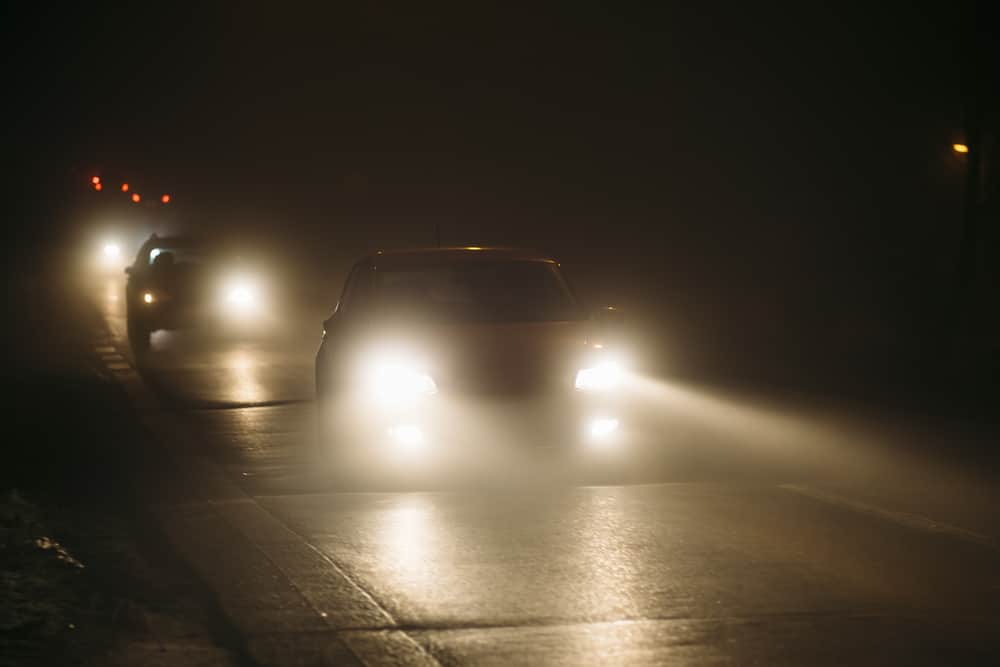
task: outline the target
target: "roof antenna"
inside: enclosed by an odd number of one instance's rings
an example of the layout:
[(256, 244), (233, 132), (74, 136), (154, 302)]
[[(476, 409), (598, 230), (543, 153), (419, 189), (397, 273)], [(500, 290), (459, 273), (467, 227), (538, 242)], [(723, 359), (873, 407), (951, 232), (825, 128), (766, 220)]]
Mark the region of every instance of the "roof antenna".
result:
[(435, 223), (435, 234), (434, 232), (435, 239), (435, 243), (436, 247), (441, 248), (441, 235), (440, 222)]

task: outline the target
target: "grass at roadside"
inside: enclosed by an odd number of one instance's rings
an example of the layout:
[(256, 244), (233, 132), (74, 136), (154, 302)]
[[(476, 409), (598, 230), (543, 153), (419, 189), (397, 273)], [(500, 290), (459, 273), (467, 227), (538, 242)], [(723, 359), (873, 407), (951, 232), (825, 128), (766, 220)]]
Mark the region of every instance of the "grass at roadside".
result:
[(54, 663), (63, 656), (70, 654), (84, 655), (98, 653), (103, 647), (101, 641), (90, 633), (79, 635), (84, 641), (95, 640), (95, 646), (74, 646), (77, 623), (88, 624), (80, 619), (88, 610), (78, 603), (86, 598), (86, 592), (81, 590), (83, 565), (51, 536), (54, 531), (45, 523), (41, 508), (25, 499), (15, 490), (9, 490), (4, 498), (0, 499), (0, 575), (4, 603), (0, 608), (0, 665), (15, 665), (38, 659)]
[(229, 665), (243, 662), (199, 581), (172, 555), (147, 521), (133, 491), (134, 471), (145, 459), (144, 438), (118, 386), (103, 373), (90, 336), (100, 322), (88, 306), (86, 291), (67, 280), (55, 280), (55, 271), (13, 276), (7, 283), (17, 317), (17, 327), (9, 330), (3, 389), (10, 406), (0, 477), (0, 655), (0, 665), (49, 664)]

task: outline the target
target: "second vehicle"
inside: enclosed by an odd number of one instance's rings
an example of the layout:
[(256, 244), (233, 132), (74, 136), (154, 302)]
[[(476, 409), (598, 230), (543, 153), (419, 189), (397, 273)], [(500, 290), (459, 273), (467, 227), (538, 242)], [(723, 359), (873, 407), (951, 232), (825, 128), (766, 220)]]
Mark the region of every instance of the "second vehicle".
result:
[(128, 276), (126, 290), (128, 335), (132, 346), (138, 353), (149, 350), (151, 333), (158, 330), (217, 325), (247, 326), (257, 321), (263, 313), (264, 293), (258, 278), (238, 261), (228, 256), (211, 243), (199, 238), (183, 236), (161, 237), (153, 234), (140, 248), (133, 263), (124, 270)]

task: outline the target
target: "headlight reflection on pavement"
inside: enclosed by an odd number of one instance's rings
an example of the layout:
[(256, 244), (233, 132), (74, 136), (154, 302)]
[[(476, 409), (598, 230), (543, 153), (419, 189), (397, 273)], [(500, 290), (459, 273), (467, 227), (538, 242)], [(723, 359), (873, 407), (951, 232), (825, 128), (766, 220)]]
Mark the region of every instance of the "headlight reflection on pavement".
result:
[(434, 533), (441, 518), (434, 516), (432, 502), (418, 496), (394, 500), (391, 506), (381, 513), (372, 535), (378, 544), (378, 560), (382, 561), (377, 567), (389, 566), (390, 577), (399, 585), (406, 589), (428, 592), (436, 591), (440, 593), (441, 580), (435, 576), (435, 562), (440, 555), (439, 544)]
[(236, 400), (250, 403), (263, 400), (267, 393), (265, 389), (260, 383), (255, 369), (257, 364), (253, 354), (243, 349), (236, 349), (227, 356), (225, 366), (231, 375)]

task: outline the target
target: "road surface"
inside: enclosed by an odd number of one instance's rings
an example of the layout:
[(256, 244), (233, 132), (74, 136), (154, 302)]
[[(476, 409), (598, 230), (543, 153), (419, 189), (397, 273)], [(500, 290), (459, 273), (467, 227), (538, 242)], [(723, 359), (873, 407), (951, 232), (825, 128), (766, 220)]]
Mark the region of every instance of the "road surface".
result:
[[(111, 336), (109, 364), (120, 354), (199, 437), (200, 453), (217, 465), (259, 511), (308, 546), (314, 556), (298, 564), (272, 557), (297, 593), (309, 601), (362, 660), (387, 663), (492, 664), (998, 664), (1000, 653), (1000, 522), (992, 478), (945, 465), (935, 455), (943, 438), (988, 438), (991, 434), (945, 430), (938, 424), (883, 419), (842, 406), (738, 396), (643, 377), (636, 385), (636, 399), (645, 402), (655, 451), (638, 462), (568, 473), (543, 461), (512, 479), (472, 489), (443, 480), (396, 482), (363, 490), (333, 486), (316, 473), (307, 454), (313, 445), (312, 366), (323, 310), (289, 316), (281, 336), (235, 339), (182, 333), (154, 335), (152, 353), (139, 361), (127, 355), (121, 283), (110, 278), (94, 290)], [(313, 637), (314, 627), (291, 614), (271, 621), (290, 636)], [(336, 597), (339, 609), (323, 609), (326, 591), (349, 581), (353, 595)], [(248, 600), (273, 594), (264, 586), (245, 591)]]

